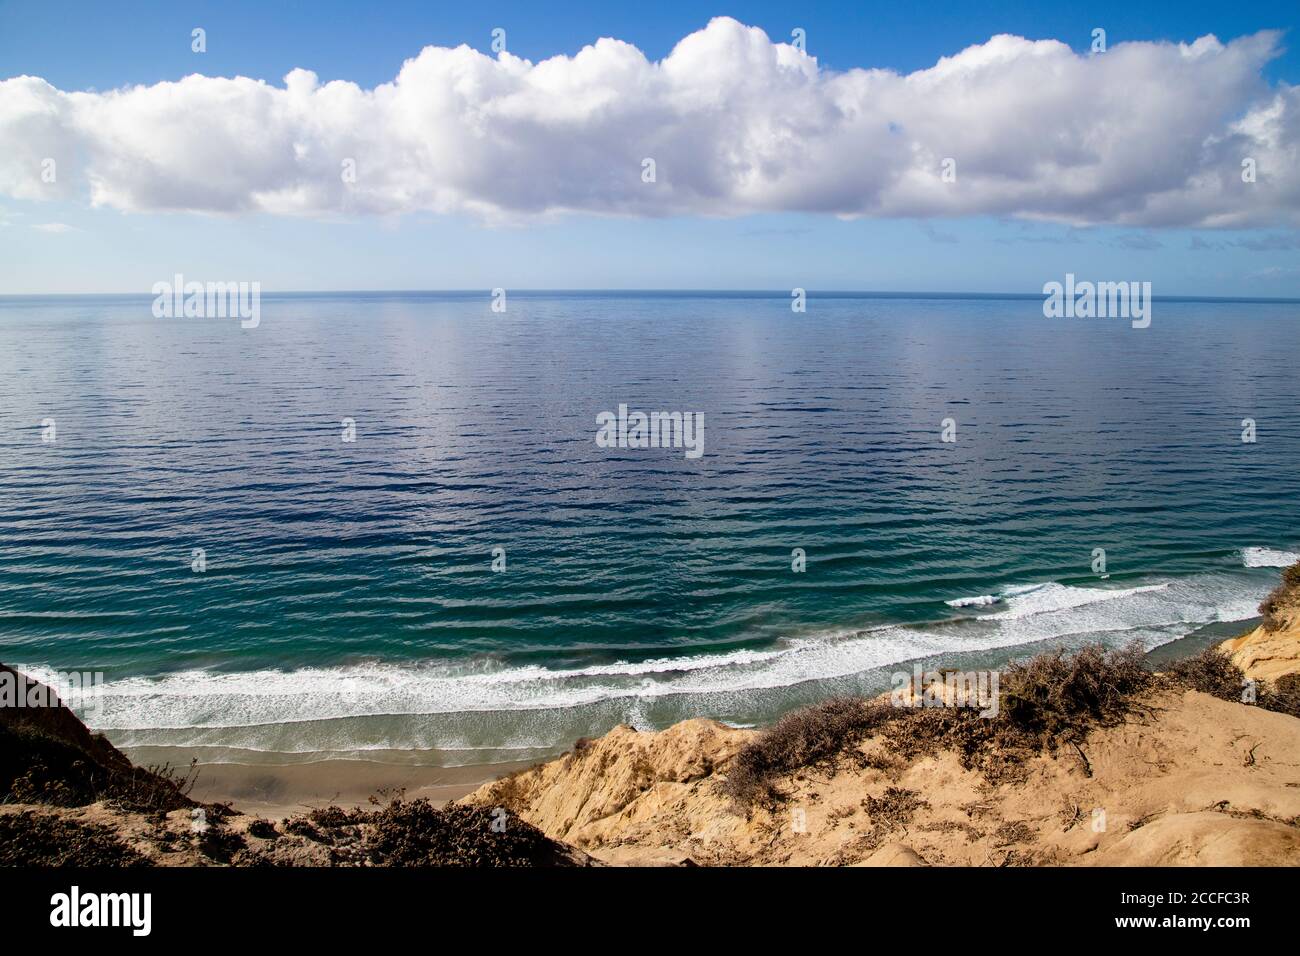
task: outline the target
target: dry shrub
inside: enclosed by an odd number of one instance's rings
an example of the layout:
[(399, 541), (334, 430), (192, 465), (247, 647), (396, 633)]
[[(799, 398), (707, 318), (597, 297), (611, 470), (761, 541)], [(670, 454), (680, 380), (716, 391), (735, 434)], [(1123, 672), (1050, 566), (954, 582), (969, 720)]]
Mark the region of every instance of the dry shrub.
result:
[(1170, 666), (1167, 673), (1175, 682), (1190, 689), (1202, 692), (1223, 700), (1241, 702), (1244, 672), (1225, 654), (1212, 646), (1191, 657), (1179, 660)]
[(1025, 820), (1016, 820), (1003, 822), (994, 833), (995, 847), (1003, 847), (1020, 843), (1030, 843), (1036, 838), (1036, 832)]
[(260, 839), (273, 840), (278, 838), (279, 836), (275, 823), (269, 820), (259, 818), (251, 822), (247, 828), (247, 832), (252, 836)]
[(881, 765), (889, 754), (909, 760), (944, 750), (956, 752), (964, 768), (979, 770), (994, 784), (1023, 778), (1025, 759), (1062, 744), (1080, 745), (1092, 728), (1120, 723), (1138, 704), (1138, 695), (1150, 687), (1154, 678), (1145, 666), (1140, 646), (1108, 651), (1100, 645), (1088, 645), (1072, 655), (1057, 650), (1008, 667), (1001, 673), (998, 715), (984, 719), (972, 708), (937, 707), (895, 708), (884, 702), (837, 698), (789, 714), (738, 753), (721, 788), (742, 807), (761, 802), (771, 806), (784, 798), (777, 786), (779, 780), (804, 767), (832, 766), (869, 736), (880, 733), (887, 750), (859, 761), (865, 766)]
[(897, 715), (898, 711), (884, 704), (839, 696), (788, 714), (762, 733), (760, 737), (740, 750), (729, 767), (722, 791), (742, 806), (760, 802), (771, 805), (782, 798), (775, 786), (775, 779), (806, 767), (834, 765), (838, 758)]
[(1258, 609), (1263, 618), (1261, 625), (1265, 631), (1271, 632), (1282, 628), (1286, 622), (1281, 613), (1285, 609), (1294, 608), (1300, 599), (1300, 562), (1296, 562), (1282, 571), (1282, 581), (1261, 603)]
[(1273, 682), (1264, 686), (1258, 696), (1258, 704), (1268, 710), (1287, 714), (1300, 719), (1300, 673), (1285, 674)]
[(247, 844), (242, 836), (226, 828), (218, 822), (210, 824), (200, 835), (198, 841), (199, 850), (209, 859), (221, 863), (230, 863), (238, 853), (246, 849)]
[[(195, 806), (195, 802), (189, 796), (198, 778), (198, 765), (195, 757), (187, 771), (180, 771), (169, 764), (134, 767), (129, 771), (112, 774), (100, 797), (129, 812), (164, 813)], [(206, 805), (209, 815), (221, 817), (229, 814), (229, 808), (222, 805)]]
[(112, 828), (62, 819), (55, 815), (24, 811), (20, 813), (0, 815), (0, 866), (27, 867), (137, 867), (151, 865), (142, 855), (118, 839)]
[(892, 828), (904, 826), (910, 822), (916, 810), (929, 804), (916, 791), (895, 787), (888, 787), (879, 798), (868, 796), (862, 804), (874, 825)]
[(561, 846), (548, 838), (538, 829), (516, 817), (501, 819), (497, 813), (486, 808), (453, 804), (437, 809), (424, 798), (410, 802), (392, 805), (369, 816), (366, 848), (379, 864), (393, 866), (450, 866), (505, 867), (562, 865), (568, 860)]
[(295, 817), (284, 822), (284, 831), (288, 834), (299, 836), (314, 842), (327, 844), (331, 842), (329, 836), (316, 827), (310, 818), (310, 814), (306, 817)]
[(503, 817), (494, 809), (453, 804), (438, 808), (423, 798), (411, 801), (394, 800), (379, 810), (346, 809), (330, 806), (284, 822), (283, 831), (302, 836), (328, 847), (332, 866), (466, 866), (479, 867), (552, 866), (575, 865), (576, 861), (565, 846), (547, 838), (541, 831), (512, 814)]
[[(1243, 692), (1246, 682), (1244, 671), (1233, 662), (1228, 655), (1215, 648), (1209, 648), (1194, 656), (1178, 661), (1170, 667), (1168, 674), (1177, 683), (1190, 689), (1206, 693), (1226, 701), (1243, 703)], [(1256, 681), (1255, 705), (1264, 709), (1300, 718), (1300, 673), (1285, 674), (1274, 681)]]
[(536, 767), (512, 772), (494, 782), (490, 788), (488, 796), (493, 805), (502, 807), (517, 814), (529, 808), (529, 788), (523, 781), (524, 775), (533, 772)]
[(326, 829), (335, 829), (347, 826), (354, 822), (355, 812), (346, 810), (336, 806), (329, 806), (324, 808), (314, 808), (306, 815), (310, 821)]
[(937, 708), (908, 711), (905, 719), (892, 722), (884, 732), (890, 750), (909, 761), (943, 751), (955, 752), (964, 768), (981, 772), (992, 783), (1014, 782), (1025, 777), (1024, 762), (1042, 749), (1040, 739), (1016, 726), (1001, 716), (986, 720), (970, 709)]
[(1045, 743), (1081, 741), (1093, 726), (1112, 725), (1122, 720), (1134, 706), (1136, 695), (1150, 687), (1154, 677), (1144, 664), (1142, 648), (1135, 645), (1119, 650), (1107, 651), (1100, 645), (1088, 645), (1069, 657), (1062, 650), (1039, 655), (1023, 663), (1014, 664), (1003, 673), (1000, 712), (996, 720), (1005, 720), (1020, 731), (1037, 736)]
[(1027, 772), (1023, 762), (1040, 752), (1066, 744), (1079, 746), (1094, 727), (1113, 725), (1123, 720), (1137, 705), (1138, 695), (1152, 684), (1153, 676), (1143, 663), (1143, 653), (1138, 646), (1108, 651), (1100, 645), (1089, 645), (1070, 655), (1059, 649), (1007, 667), (999, 678), (999, 712), (986, 720), (970, 709), (938, 708), (913, 711), (907, 720), (891, 724), (886, 733), (891, 747), (910, 759), (944, 750), (955, 752), (964, 768), (978, 770), (993, 784), (1023, 780)]

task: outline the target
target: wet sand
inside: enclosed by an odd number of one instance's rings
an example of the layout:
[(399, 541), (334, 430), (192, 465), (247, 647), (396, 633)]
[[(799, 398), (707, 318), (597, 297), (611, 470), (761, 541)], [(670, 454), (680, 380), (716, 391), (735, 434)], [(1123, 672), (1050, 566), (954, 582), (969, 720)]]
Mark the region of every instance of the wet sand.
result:
[(317, 807), (336, 805), (344, 807), (367, 806), (372, 796), (382, 799), (403, 790), (405, 800), (423, 797), (440, 804), (460, 798), (484, 783), (536, 763), (532, 761), (460, 767), (437, 767), (354, 759), (330, 759), (289, 764), (227, 762), (203, 763), (201, 755), (189, 750), (150, 747), (129, 749), (125, 752), (137, 765), (158, 766), (165, 764), (185, 770), (193, 757), (199, 756), (198, 775), (190, 796), (204, 802), (228, 802), (242, 812), (276, 820)]

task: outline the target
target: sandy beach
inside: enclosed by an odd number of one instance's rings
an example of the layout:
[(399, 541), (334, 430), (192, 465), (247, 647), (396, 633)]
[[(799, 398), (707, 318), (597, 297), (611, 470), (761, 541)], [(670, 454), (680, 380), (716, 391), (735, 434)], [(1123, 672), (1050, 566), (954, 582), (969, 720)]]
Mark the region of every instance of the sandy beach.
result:
[(187, 769), (192, 758), (200, 759), (191, 796), (202, 803), (227, 803), (244, 813), (270, 819), (280, 819), (329, 805), (348, 808), (369, 806), (372, 795), (381, 799), (401, 792), (405, 799), (426, 798), (438, 805), (460, 799), (483, 784), (532, 765), (533, 761), (457, 767), (440, 767), (357, 759), (326, 759), (287, 764), (278, 763), (204, 762), (201, 751), (152, 747), (123, 750), (134, 763), (144, 767), (169, 765), (175, 768)]

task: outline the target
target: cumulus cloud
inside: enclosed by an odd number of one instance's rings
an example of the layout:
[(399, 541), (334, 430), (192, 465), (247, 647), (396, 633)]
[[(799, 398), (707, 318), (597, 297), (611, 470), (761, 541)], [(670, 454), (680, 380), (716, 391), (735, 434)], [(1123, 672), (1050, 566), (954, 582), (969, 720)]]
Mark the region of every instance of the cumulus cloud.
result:
[[(1279, 35), (1268, 31), (1224, 43), (1209, 35), (1189, 44), (1129, 42), (1098, 55), (1078, 55), (1063, 43), (1000, 35), (908, 75), (882, 69), (824, 70), (815, 58), (728, 18), (717, 18), (654, 63), (628, 43), (604, 38), (576, 53), (535, 63), (504, 53), (492, 58), (468, 48), (427, 47), (403, 65), (394, 81), (369, 89), (294, 69), (279, 87), (254, 79), (200, 76), (103, 92), (65, 92), (34, 76), (0, 81), (0, 194), (22, 199), (73, 198), (124, 211), (178, 210), (318, 216), (385, 215), (419, 210), (503, 219), (569, 212), (648, 216), (694, 214), (727, 216), (778, 211), (881, 217), (1005, 216), (1083, 225), (1242, 227), (1300, 225), (1300, 87), (1268, 84), (1261, 71), (1278, 52)], [(656, 182), (642, 182), (642, 161), (655, 159)], [(1254, 159), (1256, 182), (1242, 182), (1242, 160)], [(944, 182), (942, 165), (955, 159), (956, 181)], [(41, 176), (47, 159), (55, 160), (57, 177)], [(347, 160), (355, 163), (355, 183), (343, 176)]]

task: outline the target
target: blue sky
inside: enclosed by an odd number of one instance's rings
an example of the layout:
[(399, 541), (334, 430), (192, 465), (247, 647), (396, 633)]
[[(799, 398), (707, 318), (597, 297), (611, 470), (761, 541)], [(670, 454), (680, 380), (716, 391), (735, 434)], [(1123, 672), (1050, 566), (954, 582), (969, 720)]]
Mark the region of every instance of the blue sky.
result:
[[(547, 216), (482, 216), (467, 208), (374, 214), (279, 214), (262, 210), (161, 211), (111, 202), (94, 208), (82, 194), (39, 200), (0, 192), (0, 293), (144, 291), (170, 275), (259, 279), (266, 290), (477, 288), (761, 288), (1038, 292), (1044, 282), (1070, 271), (1085, 277), (1150, 280), (1157, 294), (1300, 296), (1300, 247), (1293, 219), (1253, 219), (1248, 229), (1153, 223), (1072, 225), (1013, 214), (925, 212), (900, 204), (905, 213), (846, 218), (793, 205), (789, 210), (676, 207), (662, 214), (584, 209)], [(249, 76), (278, 86), (295, 67), (369, 88), (393, 81), (403, 63), (426, 46), (468, 45), (488, 54), (493, 27), (506, 29), (510, 54), (535, 62), (578, 50), (605, 35), (633, 44), (652, 62), (666, 57), (677, 42), (724, 13), (783, 42), (800, 26), (821, 71), (879, 68), (910, 74), (1000, 33), (1061, 41), (1086, 54), (1094, 27), (1104, 27), (1111, 47), (1128, 40), (1189, 42), (1210, 32), (1224, 42), (1269, 28), (1287, 31), (1258, 76), (1273, 87), (1300, 82), (1300, 56), (1292, 47), (1295, 3), (1192, 3), (1059, 5), (1050, 3), (940, 4), (924, 9), (905, 4), (550, 4), (332, 3), (73, 3), (0, 0), (0, 79), (31, 74), (65, 93), (155, 84), (197, 72), (213, 77)], [(189, 31), (199, 25), (207, 31), (207, 52), (193, 54)], [(1096, 108), (1080, 95), (1077, 110)]]

